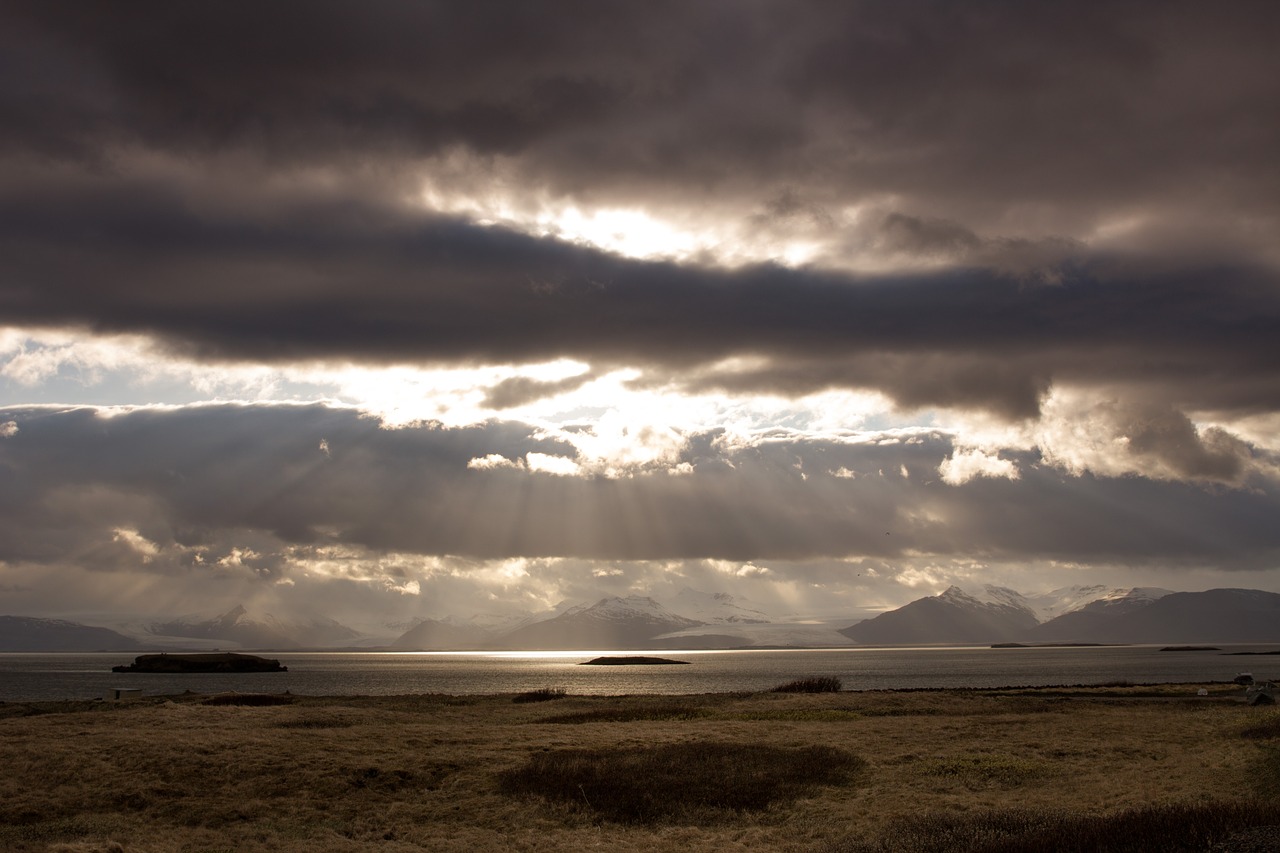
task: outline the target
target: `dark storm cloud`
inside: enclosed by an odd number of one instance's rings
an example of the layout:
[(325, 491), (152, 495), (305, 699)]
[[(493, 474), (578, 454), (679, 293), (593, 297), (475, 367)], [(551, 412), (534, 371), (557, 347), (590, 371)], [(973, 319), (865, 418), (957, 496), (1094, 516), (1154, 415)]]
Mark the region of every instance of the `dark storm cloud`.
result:
[(211, 406), (172, 411), (138, 411), (102, 418), (87, 410), (10, 410), (0, 415), (19, 423), (19, 432), (0, 441), (1, 561), (76, 564), (110, 570), (141, 562), (119, 529), (133, 530), (167, 554), (180, 545), (191, 571), (191, 549), (235, 542), (257, 554), (252, 570), (275, 578), (281, 559), (269, 546), (346, 546), (380, 552), (489, 558), (542, 556), (610, 560), (690, 559), (789, 560), (852, 556), (892, 561), (932, 554), (984, 559), (1148, 563), (1247, 568), (1271, 564), (1280, 550), (1274, 483), (1253, 477), (1252, 488), (1224, 492), (1148, 479), (1072, 477), (1022, 454), (1020, 480), (977, 478), (957, 487), (941, 482), (937, 468), (955, 449), (942, 434), (856, 445), (781, 436), (758, 445), (733, 447), (711, 432), (689, 443), (686, 475), (659, 473), (616, 479), (554, 476), (515, 468), (477, 469), (467, 463), (495, 453), (516, 461), (531, 451), (573, 457), (571, 446), (537, 437), (533, 429), (513, 422), (449, 430), (430, 426), (389, 431), (353, 412), (314, 407)]
[[(570, 356), (595, 365), (644, 365), (658, 382), (675, 375), (690, 386), (800, 394), (831, 387), (878, 388), (905, 406), (984, 407), (1012, 417), (1033, 416), (1050, 383), (1144, 383), (1165, 403), (1203, 409), (1268, 409), (1280, 403), (1280, 364), (1273, 333), (1280, 325), (1280, 281), (1267, 270), (1226, 267), (1154, 272), (1101, 259), (1061, 267), (1054, 285), (981, 270), (956, 270), (909, 276), (858, 276), (761, 266), (730, 271), (624, 259), (584, 247), (392, 207), (313, 199), (272, 210), (192, 210), (162, 187), (111, 187), (98, 191), (11, 193), (0, 201), (0, 243), (8, 266), (0, 290), (0, 311), (8, 322), (30, 325), (81, 324), (97, 331), (150, 333), (190, 356), (228, 360), (346, 359), (376, 362), (518, 362)], [(503, 387), (494, 399), (508, 406), (541, 389)], [(750, 368), (711, 366), (733, 356), (760, 356), (765, 362)]]
[(1274, 3), (1118, 2), (728, 2), (597, 3), (574, 0), (529, 4), (382, 3), (353, 8), (337, 2), (275, 3), (237, 11), (217, 4), (136, 3), (111, 8), (45, 1), (6, 4), (0, 142), (8, 151), (96, 160), (114, 145), (135, 145), (197, 157), (228, 149), (252, 150), (275, 164), (411, 161), (458, 145), (477, 154), (516, 157), (522, 176), (562, 192), (607, 195), (618, 192), (691, 197), (711, 192), (773, 197), (784, 185), (819, 190), (831, 201), (888, 192), (928, 216), (998, 223), (1015, 208), (1065, 224), (1095, 215), (1097, 208), (1191, 199), (1273, 217), (1280, 192), (1280, 123), (1272, 106), (1280, 99), (1274, 56), (1280, 13)]
[(523, 377), (513, 377), (502, 381), (488, 390), (484, 402), (484, 406), (497, 410), (507, 409), (577, 389), (596, 378), (590, 371), (555, 381), (541, 381)]
[[(1053, 382), (1128, 384), (1161, 405), (1255, 411), (1276, 406), (1278, 283), (1261, 256), (1274, 251), (1280, 183), (1280, 78), (1274, 57), (1280, 6), (1244, 1), (1223, 9), (1198, 3), (810, 3), (485, 4), (280, 2), (239, 11), (215, 4), (134, 3), (123, 8), (52, 2), (9, 2), (0, 13), (0, 321), (152, 334), (183, 353), (213, 360), (420, 362), (508, 362), (571, 356), (600, 369), (625, 363), (649, 369), (642, 381), (797, 394), (833, 387), (879, 388), (903, 406), (985, 407), (1007, 417), (1031, 416)], [(624, 260), (582, 247), (426, 214), (406, 204), (428, 178), (461, 195), (499, 187), (589, 203), (662, 208), (864, 248), (892, 261), (963, 264), (972, 268), (909, 276), (854, 277), (758, 266), (733, 272)], [(1145, 256), (1099, 257), (1084, 246), (1094, 230), (1133, 220)], [(504, 406), (564, 387), (521, 384), (494, 389), (493, 403)], [(841, 233), (840, 210), (869, 204), (865, 232)], [(750, 368), (719, 364), (732, 356), (760, 357)]]

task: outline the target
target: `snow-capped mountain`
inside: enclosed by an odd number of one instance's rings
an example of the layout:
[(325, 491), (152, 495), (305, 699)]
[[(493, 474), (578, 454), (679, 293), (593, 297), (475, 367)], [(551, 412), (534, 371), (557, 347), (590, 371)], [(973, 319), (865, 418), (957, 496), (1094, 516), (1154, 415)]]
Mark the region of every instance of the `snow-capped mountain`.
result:
[(707, 593), (685, 587), (676, 596), (665, 603), (667, 609), (681, 616), (708, 624), (762, 624), (774, 621), (761, 607), (745, 599), (734, 596), (728, 593)]
[(150, 625), (147, 630), (152, 642), (162, 642), (166, 637), (212, 641), (222, 646), (263, 649), (326, 647), (348, 645), (360, 639), (362, 635), (334, 620), (319, 616), (312, 616), (287, 622), (270, 614), (259, 616), (251, 614), (240, 604), (228, 611), (212, 618), (186, 617)]
[(398, 651), (460, 650), (484, 648), (493, 640), (494, 633), (479, 626), (468, 624), (456, 624), (446, 620), (435, 620), (427, 619), (419, 622), (390, 644), (389, 648)]
[(591, 605), (572, 607), (556, 617), (524, 626), (502, 636), (497, 641), (500, 646), (508, 648), (550, 649), (611, 649), (644, 648), (654, 637), (700, 624), (697, 620), (687, 618), (672, 612), (650, 597), (631, 596), (603, 598)]
[(1119, 608), (1118, 612), (1129, 612), (1139, 609), (1173, 593), (1172, 591), (1153, 587), (1136, 587), (1128, 589), (1115, 589), (1082, 606), (1096, 607)]
[(662, 635), (652, 641), (655, 648), (714, 649), (755, 647), (764, 648), (793, 647), (798, 648), (830, 648), (854, 645), (852, 641), (830, 625), (811, 623), (752, 623), (740, 622), (698, 626)]
[(570, 611), (583, 609), (587, 606), (565, 601), (550, 609), (538, 612), (522, 611), (511, 613), (475, 613), (468, 616), (448, 615), (438, 619), (419, 619), (410, 624), (388, 647), (397, 650), (459, 650), (493, 648), (499, 646), (499, 638), (526, 626), (551, 619)]
[(1136, 588), (1108, 595), (1037, 627), (1028, 636), (1036, 641), (1130, 643), (1270, 642), (1280, 640), (1280, 594), (1245, 589), (1219, 589), (1190, 593), (1176, 593), (1154, 588)]
[(1026, 594), (1024, 598), (1028, 606), (1034, 611), (1042, 623), (1084, 606), (1104, 596), (1122, 592), (1103, 585), (1089, 585), (1058, 588), (1047, 592)]
[(841, 630), (843, 635), (863, 644), (913, 644), (1030, 642), (1159, 643), (1196, 642), (1264, 642), (1280, 640), (1280, 594), (1249, 590), (1212, 590), (1196, 593), (1176, 593), (1153, 587), (1114, 589), (1100, 586), (1063, 588), (1028, 596), (1003, 587), (989, 585), (968, 591), (954, 586), (938, 595), (916, 600), (902, 607)]
[(1039, 622), (1037, 615), (1020, 594), (1005, 588), (988, 585), (972, 593), (953, 585), (939, 595), (916, 600), (902, 607), (841, 630), (840, 634), (863, 644), (909, 644), (1005, 642), (1017, 639)]

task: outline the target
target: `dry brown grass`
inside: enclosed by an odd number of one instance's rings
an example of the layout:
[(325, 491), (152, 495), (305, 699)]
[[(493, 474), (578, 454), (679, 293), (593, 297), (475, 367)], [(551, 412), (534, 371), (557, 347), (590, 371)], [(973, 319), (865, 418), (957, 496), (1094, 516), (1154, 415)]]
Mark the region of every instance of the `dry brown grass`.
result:
[[(195, 696), (120, 703), (0, 704), (0, 850), (165, 853), (169, 851), (380, 851), (500, 849), (530, 851), (592, 848), (633, 851), (874, 849), (908, 820), (935, 822), (991, 814), (1110, 815), (1178, 804), (1253, 804), (1275, 784), (1256, 769), (1275, 763), (1274, 710), (1246, 707), (1235, 689), (1197, 700), (1194, 686), (1176, 686), (1149, 697), (1137, 688), (1007, 691), (719, 695), (671, 697), (563, 697), (552, 704), (512, 702), (512, 697), (307, 698), (285, 705), (205, 705)], [(504, 795), (501, 776), (541, 754), (576, 749), (607, 758), (648, 746), (679, 752), (682, 745), (708, 743), (785, 750), (834, 749), (865, 761), (855, 779), (807, 788), (792, 802), (730, 814), (710, 823), (685, 814), (638, 826), (613, 822), (578, 806), (535, 794)]]

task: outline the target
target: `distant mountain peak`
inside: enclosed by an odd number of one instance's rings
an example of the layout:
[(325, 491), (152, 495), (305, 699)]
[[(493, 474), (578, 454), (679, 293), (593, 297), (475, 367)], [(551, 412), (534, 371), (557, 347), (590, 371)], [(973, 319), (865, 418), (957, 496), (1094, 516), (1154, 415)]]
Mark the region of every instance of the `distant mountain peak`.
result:
[(552, 618), (524, 626), (505, 635), (500, 642), (510, 648), (568, 648), (591, 649), (640, 648), (657, 636), (702, 624), (697, 620), (687, 618), (672, 612), (651, 597), (634, 595), (623, 597), (605, 597), (589, 606), (570, 609)]
[(343, 645), (359, 638), (359, 633), (330, 618), (312, 615), (284, 621), (271, 614), (255, 617), (240, 603), (213, 618), (182, 617), (165, 622), (153, 623), (147, 629), (153, 636), (213, 641), (227, 645), (258, 648), (283, 648), (316, 647)]
[(666, 605), (668, 609), (684, 617), (711, 624), (763, 624), (773, 622), (773, 618), (758, 605), (747, 600), (726, 592), (702, 592), (686, 586), (672, 599)]
[(60, 619), (34, 617), (0, 616), (0, 651), (22, 652), (41, 651), (72, 651), (131, 650), (139, 647), (134, 639), (109, 629)]

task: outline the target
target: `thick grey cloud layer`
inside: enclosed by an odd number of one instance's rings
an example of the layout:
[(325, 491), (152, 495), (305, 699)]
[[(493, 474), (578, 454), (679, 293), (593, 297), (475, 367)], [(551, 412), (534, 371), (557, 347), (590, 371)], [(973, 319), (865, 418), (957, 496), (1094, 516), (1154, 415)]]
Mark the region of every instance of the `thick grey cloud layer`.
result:
[(1280, 94), (1273, 53), (1280, 12), (1262, 0), (1221, 8), (1193, 2), (912, 3), (864, 2), (600, 4), (559, 0), (527, 7), (389, 2), (354, 11), (342, 3), (295, 2), (242, 11), (215, 6), (144, 3), (111, 10), (57, 2), (7, 3), (2, 136), (7, 150), (94, 160), (111, 146), (134, 144), (201, 157), (232, 148), (251, 149), (274, 163), (402, 162), (460, 145), (481, 155), (518, 156), (530, 177), (567, 192), (725, 192), (753, 194), (765, 183), (827, 191), (828, 198), (884, 191), (926, 201), (929, 217), (997, 221), (1014, 207), (1064, 223), (1090, 216), (1092, 208), (1196, 198), (1223, 202), (1272, 217), (1278, 192), (1276, 99)]
[[(799, 394), (830, 387), (878, 388), (907, 406), (975, 406), (1014, 416), (1036, 415), (1039, 397), (1053, 381), (1143, 383), (1175, 405), (1209, 409), (1274, 409), (1280, 387), (1280, 360), (1273, 337), (1280, 324), (1280, 282), (1270, 270), (1223, 267), (1161, 272), (1123, 270), (1103, 261), (1065, 270), (1052, 285), (976, 269), (901, 276), (855, 277), (761, 266), (731, 272), (622, 259), (587, 248), (419, 214), (329, 204), (296, 207), (267, 220), (194, 214), (163, 193), (10, 195), (0, 206), (8, 273), (0, 295), (0, 311), (12, 322), (40, 325), (79, 323), (97, 330), (152, 333), (188, 354), (226, 360), (354, 359), (382, 362), (519, 362), (568, 356), (594, 363), (647, 365), (663, 376), (675, 371), (693, 385)], [(771, 361), (761, 369), (726, 373), (703, 367), (733, 356), (763, 356)]]
[(727, 446), (716, 433), (689, 437), (684, 475), (662, 471), (619, 479), (558, 476), (511, 467), (479, 468), (468, 463), (494, 453), (519, 462), (530, 452), (573, 457), (575, 450), (514, 423), (450, 429), (431, 426), (389, 431), (353, 412), (315, 407), (213, 406), (98, 417), (92, 410), (13, 410), (0, 413), (17, 428), (0, 442), (3, 562), (104, 559), (137, 565), (137, 554), (107, 547), (122, 526), (161, 544), (227, 547), (228, 537), (266, 535), (282, 545), (361, 547), (366, 550), (488, 559), (525, 556), (636, 560), (709, 558), (793, 560), (852, 556), (891, 559), (913, 554), (982, 556), (993, 560), (1156, 561), (1255, 568), (1273, 562), (1280, 546), (1274, 483), (1253, 477), (1256, 488), (1221, 493), (1195, 486), (1136, 478), (1075, 477), (1023, 454), (1018, 480), (979, 478), (957, 486), (943, 482), (937, 469), (955, 451), (948, 437), (935, 433), (887, 443), (849, 444), (828, 440), (780, 438), (749, 446)]
[[(1050, 384), (1116, 383), (1178, 409), (1265, 411), (1275, 408), (1280, 280), (1265, 259), (1279, 230), (1280, 81), (1272, 48), (1280, 17), (1272, 3), (1238, 3), (1223, 11), (1196, 4), (1091, 3), (547, 4), (527, 8), (387, 3), (354, 13), (342, 4), (280, 4), (239, 14), (213, 5), (134, 4), (125, 11), (46, 3), (9, 3), (4, 13), (5, 73), (0, 76), (0, 246), (5, 262), (0, 314), (6, 322), (148, 333), (191, 355), (226, 360), (346, 359), (379, 362), (512, 362), (570, 356), (595, 365), (645, 365), (651, 381), (796, 395), (828, 387), (878, 388), (905, 407), (986, 407), (1005, 417), (1032, 417)], [(405, 201), (423, 177), (463, 194), (504, 180), (516, 190), (587, 202), (650, 205), (840, 241), (831, 211), (864, 204), (872, 211), (849, 238), (887, 259), (952, 263), (934, 274), (853, 276), (758, 266), (732, 271), (624, 260), (598, 251), (424, 212)], [(1135, 231), (1102, 254), (1086, 242), (1105, 226)], [(731, 356), (762, 356), (755, 369), (728, 372), (711, 366)], [(495, 398), (499, 405), (537, 392), (526, 387)]]

